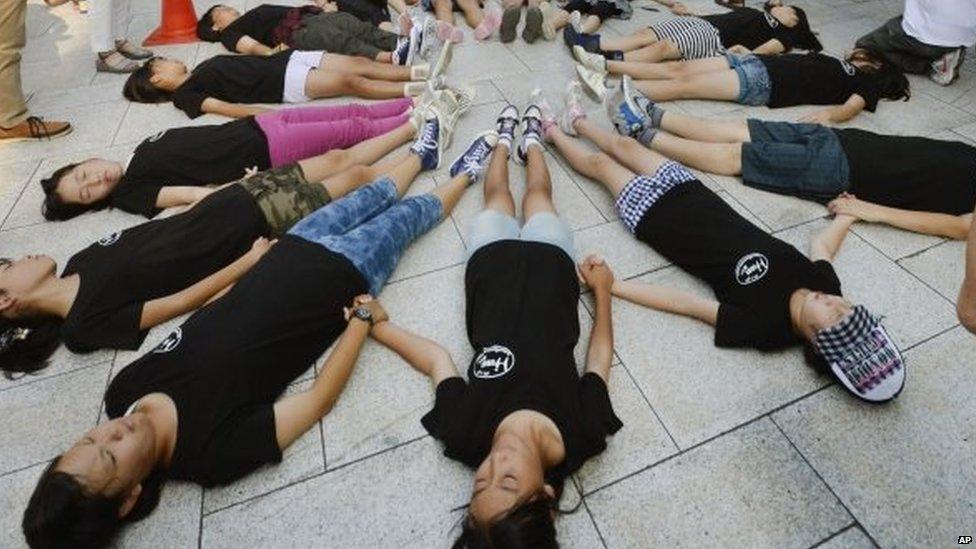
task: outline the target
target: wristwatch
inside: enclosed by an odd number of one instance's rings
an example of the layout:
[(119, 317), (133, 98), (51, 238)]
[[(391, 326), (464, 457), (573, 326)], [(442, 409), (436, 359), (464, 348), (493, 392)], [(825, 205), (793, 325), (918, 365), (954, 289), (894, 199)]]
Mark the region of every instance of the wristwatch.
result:
[(358, 306), (353, 309), (352, 314), (353, 312), (352, 318), (356, 318), (360, 320), (368, 322), (372, 326), (374, 323), (373, 315), (370, 309), (362, 306)]

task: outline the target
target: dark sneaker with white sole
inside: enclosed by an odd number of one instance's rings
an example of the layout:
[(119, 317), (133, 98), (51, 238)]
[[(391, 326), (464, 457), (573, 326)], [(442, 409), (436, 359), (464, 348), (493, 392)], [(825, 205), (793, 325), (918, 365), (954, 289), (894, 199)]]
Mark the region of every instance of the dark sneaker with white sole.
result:
[(442, 153), (442, 148), (440, 136), (440, 125), (438, 117), (434, 116), (426, 119), (422, 132), (410, 149), (415, 154), (420, 158), (422, 170), (432, 170), (437, 168), (440, 164)]
[(518, 164), (523, 165), (527, 164), (528, 156), (528, 147), (534, 144), (542, 145), (543, 138), (542, 113), (540, 107), (534, 104), (530, 104), (523, 114), (521, 121), (521, 131), (515, 157)]
[(460, 155), (452, 164), (449, 171), (451, 178), (463, 173), (469, 176), (469, 185), (476, 183), (482, 178), (499, 136), (493, 129), (480, 134), (474, 139), (465, 152)]
[(519, 111), (514, 105), (508, 104), (501, 112), (496, 120), (496, 131), (499, 138), (498, 143), (507, 147), (511, 150), (515, 139), (515, 133), (519, 123)]

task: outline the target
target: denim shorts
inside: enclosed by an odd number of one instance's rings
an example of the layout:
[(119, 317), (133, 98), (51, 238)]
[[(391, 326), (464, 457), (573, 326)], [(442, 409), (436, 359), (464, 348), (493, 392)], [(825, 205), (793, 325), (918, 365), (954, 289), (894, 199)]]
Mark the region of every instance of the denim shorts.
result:
[(521, 228), (515, 218), (499, 211), (487, 209), (480, 212), (472, 221), (468, 234), (469, 247), (468, 252), (468, 259), (479, 249), (494, 242), (505, 240), (519, 240), (545, 243), (561, 248), (574, 262), (576, 256), (572, 230), (564, 220), (550, 212), (539, 212), (531, 216)]
[(750, 141), (742, 144), (742, 176), (744, 184), (761, 190), (794, 196), (823, 203), (830, 201), (849, 188), (849, 164), (836, 133), (830, 129), (817, 124), (760, 121), (756, 119), (748, 119)]
[(757, 56), (752, 54), (738, 55), (726, 52), (726, 58), (731, 69), (735, 70), (739, 80), (740, 90), (737, 102), (744, 105), (759, 106), (766, 105), (770, 99), (772, 85), (768, 71), (763, 63)]
[(409, 244), (439, 223), (443, 213), (442, 203), (430, 193), (398, 201), (396, 185), (389, 178), (384, 177), (320, 208), (293, 226), (289, 233), (318, 244), (349, 259), (365, 278), (371, 294), (377, 295), (395, 268), (399, 259)]

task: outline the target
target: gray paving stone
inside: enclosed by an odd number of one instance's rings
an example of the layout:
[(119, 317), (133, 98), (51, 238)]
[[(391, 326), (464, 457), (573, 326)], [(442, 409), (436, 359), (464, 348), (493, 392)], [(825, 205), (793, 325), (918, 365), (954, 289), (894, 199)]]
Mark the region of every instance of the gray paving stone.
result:
[(932, 247), (944, 241), (942, 238), (928, 235), (924, 235), (907, 231), (884, 225), (865, 222), (859, 222), (852, 226), (851, 231), (859, 236), (865, 241), (891, 259), (900, 259), (915, 254)]
[(966, 246), (965, 242), (949, 241), (933, 247), (919, 254), (899, 260), (899, 264), (938, 292), (948, 300), (955, 303), (964, 277), (965, 269), (965, 250)]
[(905, 390), (897, 400), (887, 405), (874, 407), (861, 404), (834, 387), (776, 413), (773, 418), (809, 462), (882, 547), (907, 546), (949, 546), (976, 525), (976, 475), (972, 466), (976, 436), (976, 414), (972, 405), (973, 381), (970, 366), (976, 358), (976, 340), (962, 328), (955, 329), (906, 353), (909, 371)]
[(867, 535), (859, 528), (854, 526), (837, 535), (819, 546), (821, 549), (873, 549), (875, 546)]
[(24, 162), (18, 162), (3, 165), (0, 171), (0, 214), (6, 219), (21, 195), (29, 181), (37, 170), (40, 163), (39, 161), (26, 161)]
[(578, 255), (581, 259), (592, 252), (603, 256), (614, 271), (615, 276), (622, 279), (630, 278), (668, 265), (668, 261), (650, 247), (635, 239), (620, 221), (613, 221), (579, 231), (575, 234), (575, 242)]
[(199, 486), (183, 482), (168, 482), (163, 490), (159, 505), (153, 513), (143, 520), (126, 526), (115, 540), (114, 547), (124, 548), (155, 549), (162, 547), (192, 547), (198, 544), (200, 529), (200, 515), (201, 501), (203, 497), (202, 490)]
[(28, 547), (21, 528), (21, 521), (28, 502), (39, 477), (46, 467), (47, 463), (40, 464), (0, 477), (0, 507), (6, 511), (0, 516), (0, 546), (11, 549), (24, 549)]
[(707, 545), (743, 547), (808, 547), (850, 523), (850, 516), (769, 419), (762, 419), (678, 457), (588, 496), (587, 501), (608, 547), (699, 547)]
[(810, 221), (822, 217), (827, 213), (826, 208), (816, 203), (789, 196), (764, 191), (744, 185), (740, 177), (713, 175), (709, 176), (715, 181), (733, 198), (747, 208), (749, 212), (755, 215), (765, 226), (778, 230)]
[[(66, 136), (57, 138), (58, 152), (72, 152), (82, 150), (97, 150), (107, 148), (118, 124), (129, 105), (122, 99), (95, 104), (90, 106), (48, 111), (43, 113), (44, 117), (50, 120), (66, 120), (72, 123), (74, 130)], [(52, 153), (50, 143), (42, 141), (23, 141), (5, 144), (0, 149), (0, 163), (39, 159)]]

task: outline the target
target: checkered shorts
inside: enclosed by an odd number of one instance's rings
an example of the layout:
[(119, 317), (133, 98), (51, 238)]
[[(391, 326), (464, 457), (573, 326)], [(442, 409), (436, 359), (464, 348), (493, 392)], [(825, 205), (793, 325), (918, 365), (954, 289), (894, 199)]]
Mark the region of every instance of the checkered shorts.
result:
[(635, 177), (623, 188), (616, 201), (616, 206), (618, 213), (626, 227), (633, 233), (646, 212), (662, 197), (668, 192), (677, 186), (684, 183), (697, 180), (696, 176), (683, 166), (673, 161), (667, 161), (652, 175), (639, 175)]

